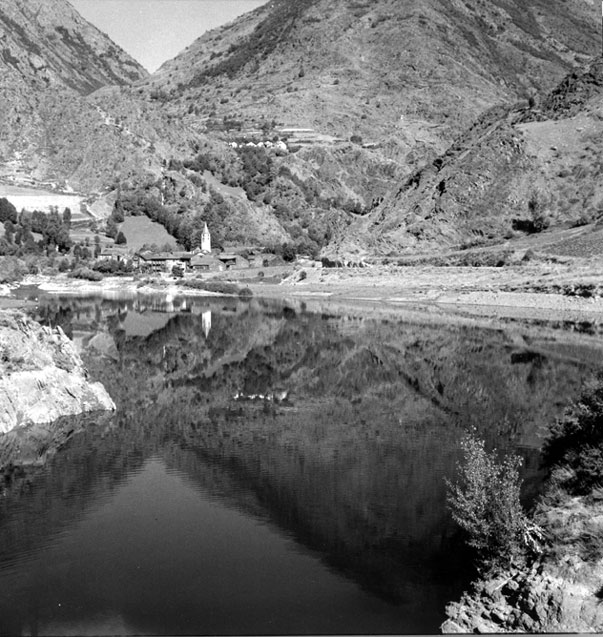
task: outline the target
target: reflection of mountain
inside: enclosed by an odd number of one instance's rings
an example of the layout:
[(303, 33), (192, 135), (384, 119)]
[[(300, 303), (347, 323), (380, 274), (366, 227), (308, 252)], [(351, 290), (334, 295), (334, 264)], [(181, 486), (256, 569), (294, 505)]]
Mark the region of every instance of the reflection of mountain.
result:
[[(113, 430), (92, 429), (74, 438), (52, 461), (52, 470), (33, 482), (33, 507), (19, 508), (19, 494), (13, 490), (4, 505), (0, 537), (5, 556), (35, 545), (123, 479), (146, 458), (157, 456), (224, 503), (273, 523), (322, 556), (325, 562), (380, 597), (417, 608), (428, 603), (441, 607), (462, 587), (455, 573), (461, 560), (444, 505), (444, 477), (451, 475), (458, 455), (457, 441), (464, 426), (472, 423), (497, 447), (528, 446), (526, 475), (537, 478), (537, 427), (548, 422), (573, 398), (590, 370), (583, 353), (597, 348), (586, 338), (580, 357), (571, 356), (571, 344), (511, 338), (504, 332), (312, 314), (257, 302), (204, 301), (195, 312), (171, 315), (155, 330), (141, 335), (123, 330), (127, 309), (106, 304), (85, 312), (80, 308), (60, 309), (60, 319), (68, 330), (94, 329), (111, 337), (118, 353), (112, 357), (89, 356), (87, 362), (92, 375), (103, 381), (120, 408)], [(267, 394), (280, 387), (290, 391), (286, 402), (234, 400), (235, 394)], [(212, 314), (211, 332), (205, 334), (204, 312)], [(75, 493), (67, 503), (59, 493)]]

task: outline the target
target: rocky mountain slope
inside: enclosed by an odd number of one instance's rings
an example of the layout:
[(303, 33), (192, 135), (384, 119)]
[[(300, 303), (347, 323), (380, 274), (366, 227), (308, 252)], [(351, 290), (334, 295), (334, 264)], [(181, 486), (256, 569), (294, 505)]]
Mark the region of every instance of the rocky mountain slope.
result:
[(89, 383), (86, 371), (72, 343), (59, 328), (53, 329), (43, 327), (19, 312), (4, 311), (0, 317), (0, 432), (4, 433), (17, 427), (33, 423), (48, 423), (60, 417), (90, 411), (115, 409), (115, 405), (101, 383)]
[[(0, 112), (0, 179), (47, 181), (106, 199), (109, 212), (117, 199), (139, 202), (125, 212), (152, 213), (175, 237), (187, 237), (204, 221), (221, 243), (293, 244), (298, 252), (316, 254), (335, 239), (334, 253), (351, 238), (374, 253), (392, 249), (381, 237), (380, 228), (396, 224), (398, 204), (390, 193), (418, 169), (434, 160), (480, 113), (498, 103), (512, 103), (552, 87), (572, 68), (596, 52), (597, 30), (592, 5), (583, 1), (501, 0), (475, 5), (464, 0), (380, 0), (370, 3), (359, 0), (276, 0), (199, 39), (151, 77), (61, 0), (51, 4), (33, 0), (11, 0), (3, 5), (0, 24), (6, 24), (0, 92), (9, 107)], [(448, 230), (439, 224), (433, 244), (452, 243), (474, 230)], [(240, 146), (251, 139), (273, 143), (278, 137), (288, 145), (284, 150)], [(391, 238), (394, 248), (414, 243), (406, 230), (403, 238)], [(388, 222), (362, 225), (384, 213)], [(467, 135), (489, 127), (487, 118)], [(424, 228), (420, 240), (430, 239), (430, 229)]]
[(24, 78), (29, 84), (44, 86), (66, 86), (82, 94), (86, 94), (107, 84), (128, 84), (145, 77), (147, 73), (142, 66), (116, 45), (105, 35), (81, 17), (66, 0), (3, 0), (0, 10), (0, 75), (4, 81), (14, 82)]
[[(365, 3), (336, 0), (309, 0), (294, 4), (283, 1), (270, 3), (199, 39), (139, 86), (171, 116), (187, 123), (191, 130), (226, 142), (243, 138), (249, 130), (258, 130), (263, 140), (277, 135), (294, 144), (301, 139), (301, 150), (284, 160), (273, 161), (277, 176), (259, 194), (270, 206), (287, 234), (303, 248), (335, 242), (325, 253), (335, 255), (343, 244), (344, 256), (385, 252), (420, 243), (426, 246), (456, 245), (483, 236), (501, 238), (509, 228), (508, 218), (495, 219), (494, 228), (468, 227), (466, 223), (435, 216), (433, 241), (418, 212), (407, 224), (416, 234), (390, 235), (398, 217), (398, 200), (390, 193), (411, 174), (438, 157), (463, 130), (492, 105), (534, 102), (540, 92), (552, 88), (572, 67), (582, 65), (597, 51), (596, 22), (592, 4), (579, 0), (568, 2), (495, 2), (475, 4), (459, 1), (412, 0)], [(482, 205), (494, 210), (498, 199), (505, 196), (508, 171), (522, 173), (530, 161), (522, 155), (498, 166), (498, 153), (492, 148), (499, 191), (488, 190)], [(497, 110), (472, 127), (460, 144), (473, 143), (485, 135), (498, 115)], [(213, 171), (218, 180), (228, 182), (239, 159), (229, 152), (219, 154), (223, 168)], [(490, 158), (485, 151), (465, 172), (482, 171)], [(374, 223), (354, 222), (353, 213), (369, 214)], [(370, 212), (384, 197), (387, 202)], [(297, 211), (288, 217), (283, 208)]]
[(193, 106), (193, 117), (202, 120), (215, 112), (218, 118), (235, 114), (250, 123), (275, 120), (289, 126), (304, 126), (348, 139), (355, 134), (367, 141), (392, 142), (401, 152), (421, 151), (421, 146), (443, 150), (442, 144), (450, 141), (484, 109), (496, 103), (512, 101), (538, 90), (551, 88), (572, 66), (583, 63), (596, 52), (596, 22), (591, 3), (583, 1), (503, 0), (476, 3), (462, 0), (381, 0), (372, 3), (361, 0), (306, 0), (294, 3), (276, 0), (228, 25), (204, 35), (145, 82), (147, 89), (163, 95), (174, 112), (185, 113)]
[[(86, 95), (105, 85), (126, 85), (143, 78), (148, 74), (139, 64), (102, 33), (82, 18), (66, 0), (5, 0), (0, 8), (0, 95), (3, 105), (0, 115), (0, 175), (21, 181), (48, 181), (63, 185), (71, 178), (75, 187), (83, 190), (110, 179), (115, 162), (121, 159), (124, 144), (117, 144), (112, 127), (106, 126), (104, 114), (86, 99)], [(130, 146), (127, 153), (142, 162), (143, 158)]]
[(585, 68), (571, 73), (539, 103), (535, 100), (530, 107), (500, 107), (489, 110), (458, 138), (446, 152), (413, 174), (387, 196), (380, 206), (354, 225), (333, 243), (334, 252), (366, 254), (366, 250), (383, 254), (394, 252), (475, 245), (502, 241), (555, 228), (590, 224), (603, 218), (603, 193), (600, 176), (602, 168), (603, 148), (600, 142), (603, 129), (603, 62), (599, 58)]

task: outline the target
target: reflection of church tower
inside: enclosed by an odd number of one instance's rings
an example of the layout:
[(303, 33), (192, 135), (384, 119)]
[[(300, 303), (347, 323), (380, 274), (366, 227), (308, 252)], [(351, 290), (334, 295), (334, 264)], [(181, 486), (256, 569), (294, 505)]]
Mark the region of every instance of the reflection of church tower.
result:
[(211, 309), (203, 312), (201, 316), (202, 328), (206, 338), (207, 338), (211, 329), (211, 316), (212, 318)]
[(211, 253), (211, 236), (206, 223), (205, 222), (201, 237), (201, 252), (207, 253)]

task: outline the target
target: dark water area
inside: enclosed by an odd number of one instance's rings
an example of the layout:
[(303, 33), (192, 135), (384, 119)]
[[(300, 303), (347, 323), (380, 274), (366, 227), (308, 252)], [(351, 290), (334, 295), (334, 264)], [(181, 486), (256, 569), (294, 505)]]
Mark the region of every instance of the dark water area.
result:
[(102, 381), (118, 405), (117, 413), (65, 419), (54, 445), (33, 431), (34, 452), (6, 473), (0, 507), (0, 629), (3, 634), (409, 634), (438, 632), (447, 602), (458, 599), (473, 574), (469, 557), (445, 506), (445, 478), (453, 478), (462, 434), (474, 426), (490, 447), (517, 452), (524, 458), (524, 499), (528, 504), (540, 488), (539, 450), (545, 428), (575, 397), (601, 361), (601, 339), (569, 330), (513, 324), (509, 329), (373, 316), (292, 302), (150, 296), (121, 299), (39, 297), (34, 316), (43, 323), (61, 326), (78, 347), (93, 379)]

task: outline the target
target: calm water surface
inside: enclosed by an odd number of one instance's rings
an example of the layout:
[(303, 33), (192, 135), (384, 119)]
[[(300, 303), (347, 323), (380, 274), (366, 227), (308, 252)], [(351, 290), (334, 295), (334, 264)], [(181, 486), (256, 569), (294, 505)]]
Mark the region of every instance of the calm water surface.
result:
[(601, 360), (600, 337), (595, 333), (578, 336), (564, 330), (535, 331), (520, 323), (501, 330), (444, 325), (432, 320), (389, 320), (291, 303), (144, 297), (116, 300), (41, 297), (36, 317), (49, 325), (60, 325), (79, 347), (93, 377), (103, 382), (118, 405), (118, 413), (63, 421), (62, 431), (70, 433), (63, 445), (36, 434), (31, 454), (37, 465), (7, 472), (0, 510), (0, 629), (5, 634), (145, 634), (432, 633), (438, 630), (446, 603), (459, 597), (471, 574), (468, 557), (446, 510), (444, 479), (454, 475), (459, 439), (467, 426), (475, 426), (490, 444), (523, 455), (526, 502), (539, 486), (538, 452), (543, 426), (561, 412)]

